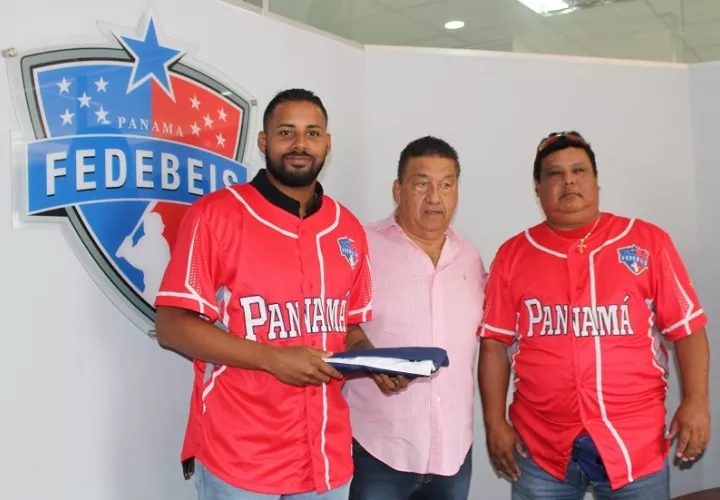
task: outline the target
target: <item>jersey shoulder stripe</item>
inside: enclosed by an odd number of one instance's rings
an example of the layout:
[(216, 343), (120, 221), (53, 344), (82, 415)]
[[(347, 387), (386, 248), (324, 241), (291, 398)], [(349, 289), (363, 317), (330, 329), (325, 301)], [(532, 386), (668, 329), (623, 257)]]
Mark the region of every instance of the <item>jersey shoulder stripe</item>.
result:
[(336, 204), (340, 207), (340, 219), (346, 223), (351, 225), (353, 229), (358, 228), (362, 229), (364, 233), (363, 225), (355, 215), (346, 207), (338, 201), (326, 195), (324, 195), (323, 203)]
[(665, 239), (669, 237), (668, 233), (660, 227), (647, 221), (640, 219), (635, 219), (633, 230), (634, 235), (643, 239), (644, 240), (657, 240), (661, 242)]
[(252, 207), (257, 206), (258, 198), (264, 199), (250, 183), (239, 185), (232, 185), (207, 194), (194, 202), (192, 207), (194, 211), (198, 212), (214, 233), (220, 231), (232, 224), (237, 228), (237, 224), (244, 220), (247, 213), (254, 214), (257, 210)]
[(534, 230), (540, 226), (539, 224), (525, 231), (520, 232), (503, 242), (498, 249), (491, 263), (490, 271), (500, 266), (506, 267), (506, 271), (508, 270), (506, 266), (511, 265), (511, 261), (520, 256), (522, 251), (532, 246), (532, 245), (528, 239), (526, 233)]

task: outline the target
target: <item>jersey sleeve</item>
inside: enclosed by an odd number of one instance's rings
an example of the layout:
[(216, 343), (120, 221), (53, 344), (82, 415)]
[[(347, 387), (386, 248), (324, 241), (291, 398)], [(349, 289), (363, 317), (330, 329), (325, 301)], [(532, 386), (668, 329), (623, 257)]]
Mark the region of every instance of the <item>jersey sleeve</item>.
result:
[(510, 295), (506, 270), (502, 260), (502, 247), (491, 264), (485, 292), (482, 323), (478, 333), (479, 337), (496, 340), (511, 345), (515, 341), (517, 317), (515, 309)]
[(201, 208), (196, 205), (191, 205), (184, 216), (178, 230), (175, 244), (155, 301), (155, 306), (169, 306), (191, 310), (204, 316), (213, 323), (218, 319), (218, 310), (216, 296), (216, 291), (221, 288), (220, 277), (220, 255), (217, 240)]
[(371, 267), (367, 238), (363, 236), (363, 241), (360, 253), (358, 257), (358, 264), (349, 297), (347, 325), (355, 325), (372, 320), (372, 290)]
[(703, 310), (685, 267), (670, 237), (665, 235), (664, 242), (660, 252), (656, 258), (654, 273), (654, 284), (656, 319), (656, 324), (662, 335), (669, 341), (676, 341), (702, 328), (707, 322), (707, 318)]

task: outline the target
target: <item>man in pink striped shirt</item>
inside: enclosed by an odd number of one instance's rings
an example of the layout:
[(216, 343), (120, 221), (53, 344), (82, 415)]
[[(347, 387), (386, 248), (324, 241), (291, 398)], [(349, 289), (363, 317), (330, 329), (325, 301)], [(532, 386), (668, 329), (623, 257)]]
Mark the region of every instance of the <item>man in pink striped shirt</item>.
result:
[(397, 208), (389, 218), (366, 227), (373, 278), (373, 320), (361, 325), (374, 347), (432, 346), (447, 349), (450, 365), (428, 378), (420, 378), (410, 383), (401, 377), (374, 376), (347, 380), (344, 390), (349, 404), (354, 437), (353, 452), (355, 471), (350, 494), (350, 500), (467, 500), (470, 481), (474, 408), (474, 363), (477, 346), (476, 336), (481, 323), (486, 272), (477, 249), (450, 225), (457, 203), (460, 167), (456, 151), (444, 141), (433, 137), (424, 137), (411, 142), (401, 153), (393, 194)]

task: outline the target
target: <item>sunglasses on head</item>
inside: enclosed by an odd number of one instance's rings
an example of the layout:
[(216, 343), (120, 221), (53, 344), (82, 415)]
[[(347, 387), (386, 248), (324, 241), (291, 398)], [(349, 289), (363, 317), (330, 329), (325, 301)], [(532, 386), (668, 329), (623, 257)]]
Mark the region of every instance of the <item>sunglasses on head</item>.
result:
[(562, 132), (554, 133), (549, 136), (542, 141), (539, 145), (537, 149), (537, 154), (541, 153), (544, 149), (561, 139), (566, 139), (571, 141), (576, 142), (589, 147), (589, 145), (585, 139), (577, 133), (569, 131), (571, 132)]

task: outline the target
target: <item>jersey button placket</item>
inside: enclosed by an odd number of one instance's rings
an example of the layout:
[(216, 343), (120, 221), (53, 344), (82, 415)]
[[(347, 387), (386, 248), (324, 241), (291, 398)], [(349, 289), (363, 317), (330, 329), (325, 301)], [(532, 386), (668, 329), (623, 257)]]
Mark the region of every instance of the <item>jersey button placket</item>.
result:
[(583, 255), (576, 251), (577, 245), (570, 245), (567, 256), (567, 267), (569, 288), (568, 293), (569, 302), (568, 307), (568, 334), (571, 346), (576, 395), (581, 420), (586, 423), (588, 416), (585, 401), (588, 382), (584, 379), (586, 368), (583, 363), (584, 338), (577, 335), (573, 311), (575, 307), (582, 307), (584, 300), (584, 287), (582, 282), (583, 268), (586, 263), (586, 259)]
[[(304, 331), (303, 340), (304, 345), (318, 349), (322, 349), (322, 333), (313, 333), (313, 305), (315, 293), (313, 280), (315, 275), (319, 273), (319, 264), (314, 234), (306, 228), (302, 222), (298, 228), (298, 235), (297, 244), (300, 257), (301, 277), (300, 287), (301, 291), (301, 329), (305, 330), (305, 325), (309, 325), (309, 329)], [(324, 471), (324, 465), (322, 457), (322, 446), (321, 437), (324, 406), (322, 399), (324, 386), (307, 386), (306, 391), (306, 409), (308, 416), (308, 441), (312, 458), (313, 477), (317, 477), (319, 471)], [(307, 298), (310, 302), (309, 307), (305, 306)]]
[[(301, 250), (307, 250), (309, 245), (314, 245), (314, 241), (309, 241), (308, 234), (308, 230), (301, 227), (299, 234)], [(313, 296), (314, 289), (314, 285), (311, 279), (309, 274), (303, 273), (306, 278), (305, 281), (305, 288), (308, 293)], [(307, 254), (303, 251), (302, 255), (304, 256)]]
[[(314, 295), (313, 284), (312, 280), (313, 270), (317, 267), (317, 263), (313, 264), (312, 259), (317, 260), (317, 255), (312, 246), (313, 242), (308, 230), (301, 224), (298, 231), (298, 238), (297, 243), (300, 257), (301, 275), (302, 276), (300, 286), (302, 294), (302, 299), (300, 307), (302, 312), (301, 325), (302, 330), (306, 325), (310, 325), (310, 329), (305, 332), (304, 336), (303, 344), (309, 346), (318, 348), (322, 347), (312, 332), (312, 303), (309, 308), (305, 306), (306, 299), (310, 299), (311, 303)], [(304, 318), (307, 313), (309, 318)]]

